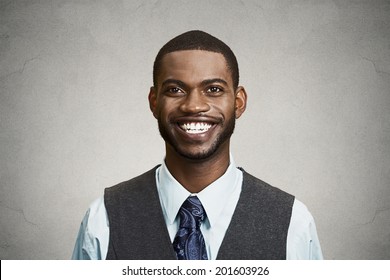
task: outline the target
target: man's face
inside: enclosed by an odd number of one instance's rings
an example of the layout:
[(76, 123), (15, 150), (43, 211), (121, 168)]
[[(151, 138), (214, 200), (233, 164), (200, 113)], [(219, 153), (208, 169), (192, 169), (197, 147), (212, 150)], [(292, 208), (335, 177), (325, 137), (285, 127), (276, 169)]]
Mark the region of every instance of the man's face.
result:
[(188, 159), (195, 160), (204, 160), (218, 152), (229, 152), (229, 140), (235, 125), (235, 118), (239, 117), (245, 109), (246, 101), (246, 95), (243, 88), (234, 89), (231, 73), (222, 54), (213, 52), (197, 50), (190, 50), (186, 51), (178, 51), (166, 54), (162, 59), (161, 68), (157, 76), (156, 88), (152, 88), (149, 95), (149, 100), (151, 109), (158, 122), (160, 133), (166, 143), (167, 152), (174, 152)]

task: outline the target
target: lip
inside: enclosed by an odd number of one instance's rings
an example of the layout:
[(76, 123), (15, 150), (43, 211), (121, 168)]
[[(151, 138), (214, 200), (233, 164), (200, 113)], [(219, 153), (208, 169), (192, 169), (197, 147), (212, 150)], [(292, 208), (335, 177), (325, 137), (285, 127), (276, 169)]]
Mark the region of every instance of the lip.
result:
[(210, 139), (216, 125), (214, 124), (206, 131), (199, 133), (189, 133), (182, 129), (179, 124), (176, 124), (175, 128), (178, 133), (179, 136), (186, 141), (193, 142), (205, 142)]
[[(181, 137), (190, 141), (206, 141), (210, 138), (212, 133), (216, 126), (219, 121), (215, 118), (207, 117), (182, 117), (174, 119), (175, 127)], [(210, 125), (210, 126), (206, 131), (198, 133), (190, 133), (185, 131), (182, 127), (183, 124), (190, 124), (193, 123), (201, 123)]]
[(212, 126), (212, 124), (211, 123), (203, 122), (192, 122), (190, 123), (178, 123), (179, 127), (186, 132), (192, 134), (200, 134), (208, 131)]

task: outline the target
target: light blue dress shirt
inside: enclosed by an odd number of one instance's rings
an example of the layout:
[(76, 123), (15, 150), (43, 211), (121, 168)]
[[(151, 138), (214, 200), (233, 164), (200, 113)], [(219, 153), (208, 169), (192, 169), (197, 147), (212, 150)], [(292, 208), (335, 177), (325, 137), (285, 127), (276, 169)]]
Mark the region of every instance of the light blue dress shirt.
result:
[[(242, 171), (237, 168), (231, 157), (231, 162), (224, 175), (197, 194), (191, 194), (172, 176), (164, 162), (156, 171), (156, 183), (162, 209), (169, 234), (172, 242), (179, 227), (179, 208), (189, 195), (197, 195), (207, 214), (207, 219), (202, 223), (201, 230), (205, 240), (206, 248), (209, 260), (216, 259), (219, 249), (236, 207), (241, 191), (243, 176)], [(103, 196), (92, 203), (82, 221), (73, 253), (72, 259), (105, 259), (108, 250), (109, 234), (109, 224)], [(295, 199), (293, 206), (291, 219), (287, 237), (286, 255), (288, 259), (323, 259), (322, 253), (313, 217), (303, 203)]]

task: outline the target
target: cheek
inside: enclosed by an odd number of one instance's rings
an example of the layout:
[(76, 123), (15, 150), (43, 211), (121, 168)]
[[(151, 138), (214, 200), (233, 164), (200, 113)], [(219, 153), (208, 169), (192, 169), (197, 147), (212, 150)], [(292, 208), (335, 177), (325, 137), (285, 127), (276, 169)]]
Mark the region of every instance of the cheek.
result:
[(167, 102), (167, 100), (163, 99), (162, 99), (158, 101), (156, 109), (157, 109), (156, 112), (159, 117), (164, 117), (168, 116), (173, 113), (176, 109), (178, 105), (174, 104), (174, 102)]
[(229, 115), (233, 113), (232, 112), (234, 113), (235, 109), (235, 105), (234, 100), (229, 98), (230, 99), (222, 99), (217, 102), (215, 102), (212, 104), (211, 105), (214, 109), (220, 112), (225, 115)]

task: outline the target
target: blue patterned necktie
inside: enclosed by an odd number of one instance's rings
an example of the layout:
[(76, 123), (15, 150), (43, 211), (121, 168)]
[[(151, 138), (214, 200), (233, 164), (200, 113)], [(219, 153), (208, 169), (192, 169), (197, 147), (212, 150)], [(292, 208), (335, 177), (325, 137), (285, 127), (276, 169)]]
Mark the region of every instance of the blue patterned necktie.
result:
[(184, 202), (179, 211), (180, 219), (180, 226), (178, 231), (174, 239), (173, 244), (174, 249), (177, 255), (178, 260), (207, 260), (207, 254), (204, 239), (200, 229), (201, 222), (206, 218), (206, 214), (202, 205), (199, 199), (195, 196), (190, 196)]

